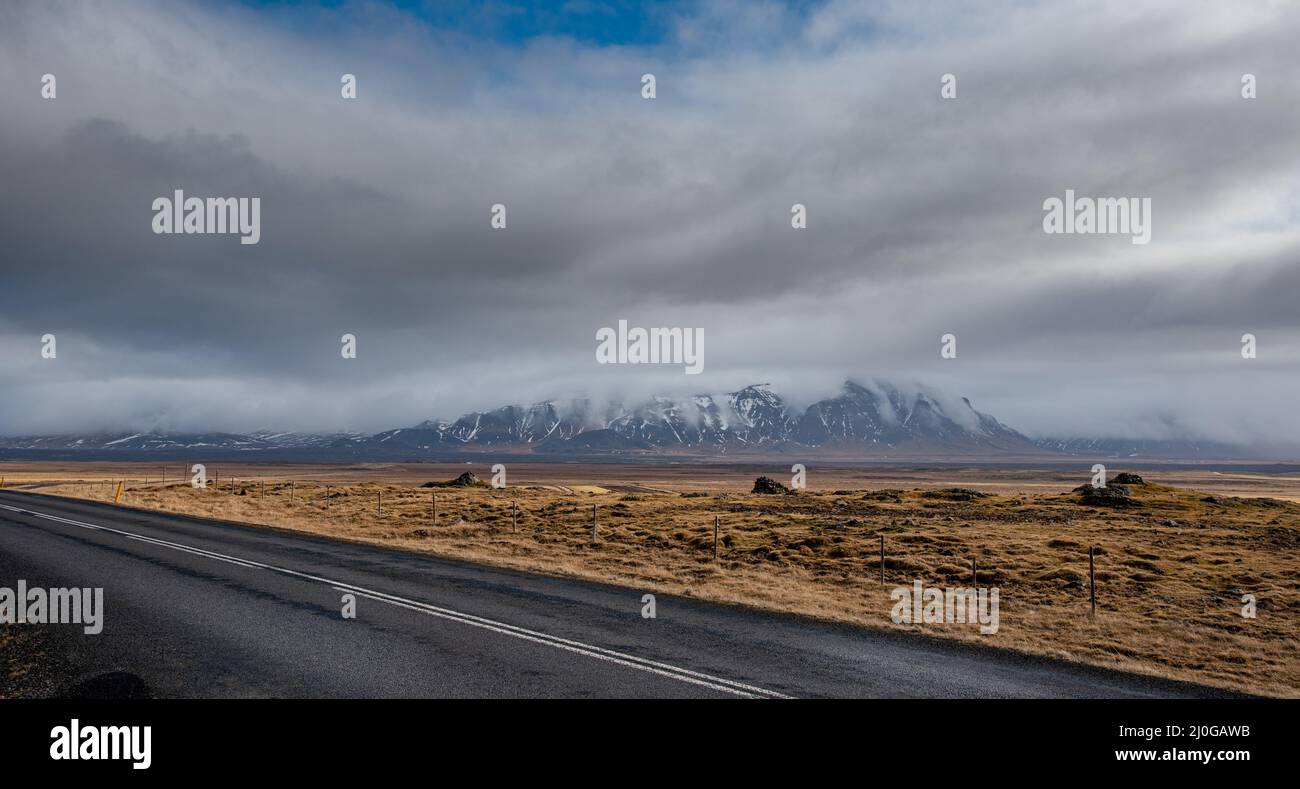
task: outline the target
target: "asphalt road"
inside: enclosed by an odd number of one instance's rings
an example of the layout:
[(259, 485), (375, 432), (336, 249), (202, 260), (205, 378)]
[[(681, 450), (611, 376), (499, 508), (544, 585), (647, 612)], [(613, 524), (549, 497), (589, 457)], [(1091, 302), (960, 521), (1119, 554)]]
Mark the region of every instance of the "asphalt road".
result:
[[(173, 697), (1198, 697), (1224, 694), (1209, 689), (894, 633), (883, 633), (659, 595), (655, 620), (641, 617), (643, 591), (527, 574), (282, 532), (11, 491), (0, 491), (0, 586), (104, 587), (104, 631), (88, 636), (76, 625), (17, 625), (47, 628), (72, 683), (119, 671), (141, 680), (152, 696)], [(343, 595), (356, 595), (356, 618), (341, 616)]]

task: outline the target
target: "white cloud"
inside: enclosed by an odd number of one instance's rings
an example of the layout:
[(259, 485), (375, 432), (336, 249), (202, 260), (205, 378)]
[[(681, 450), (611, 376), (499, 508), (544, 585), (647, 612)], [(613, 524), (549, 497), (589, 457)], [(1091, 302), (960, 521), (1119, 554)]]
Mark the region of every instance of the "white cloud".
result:
[[(1299, 86), (1289, 80), (1300, 12), (1293, 4), (1143, 3), (829, 4), (801, 13), (777, 4), (715, 3), (678, 15), (673, 39), (655, 47), (598, 47), (552, 37), (513, 47), (431, 30), (370, 5), (346, 7), (300, 27), (266, 21), (251, 9), (194, 4), (8, 3), (0, 13), (0, 163), (11, 178), (0, 200), (0, 232), (7, 241), (0, 292), (0, 395), (25, 407), (0, 414), (0, 432), (158, 420), (189, 427), (375, 429), (517, 401), (616, 389), (631, 394), (720, 391), (763, 380), (812, 399), (847, 377), (929, 382), (1026, 431), (1067, 434), (1105, 429), (1157, 433), (1172, 423), (1205, 435), (1300, 436), (1300, 421), (1282, 401), (1296, 388), (1297, 199)], [(254, 249), (148, 234), (148, 198), (174, 187), (263, 195), (263, 241)], [(592, 331), (623, 316), (651, 325), (704, 326), (709, 340), (705, 382), (635, 370), (593, 369)], [(1156, 214), (1153, 244), (1134, 248), (1126, 239), (1043, 236), (1040, 203), (1070, 187), (1082, 194), (1151, 196)], [(29, 363), (34, 341), (53, 324), (61, 331), (59, 377)], [(336, 338), (346, 330), (361, 337), (361, 365), (340, 367)], [(1243, 367), (1236, 340), (1247, 330), (1260, 335), (1261, 357)], [(506, 202), (511, 226), (499, 235), (487, 229), (487, 206)], [(39, 74), (59, 75), (59, 99), (38, 99)], [(958, 334), (959, 359), (939, 361), (938, 337)], [(808, 205), (809, 230), (789, 230), (789, 205)], [(939, 74), (958, 75), (959, 98), (939, 100)], [(339, 75), (358, 74), (358, 100), (339, 99)], [(1238, 98), (1241, 73), (1259, 76), (1259, 99)], [(639, 76), (656, 72), (660, 98), (641, 101)]]

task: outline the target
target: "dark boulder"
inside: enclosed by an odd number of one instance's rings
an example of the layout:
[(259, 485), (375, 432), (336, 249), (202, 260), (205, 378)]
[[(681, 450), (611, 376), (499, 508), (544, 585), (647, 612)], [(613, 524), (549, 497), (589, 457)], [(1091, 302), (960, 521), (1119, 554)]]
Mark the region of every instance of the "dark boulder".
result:
[(1113, 507), (1134, 507), (1141, 506), (1140, 502), (1133, 498), (1131, 488), (1122, 484), (1111, 484), (1104, 487), (1095, 487), (1089, 484), (1078, 487), (1073, 490), (1080, 494), (1081, 503), (1087, 505)]
[(442, 482), (426, 482), (420, 487), (427, 488), (470, 487), (487, 487), (486, 483), (480, 481), (476, 475), (471, 471), (465, 471), (453, 480)]
[(779, 482), (765, 476), (760, 476), (756, 480), (753, 488), (751, 492), (757, 494), (783, 494), (788, 492), (787, 488)]

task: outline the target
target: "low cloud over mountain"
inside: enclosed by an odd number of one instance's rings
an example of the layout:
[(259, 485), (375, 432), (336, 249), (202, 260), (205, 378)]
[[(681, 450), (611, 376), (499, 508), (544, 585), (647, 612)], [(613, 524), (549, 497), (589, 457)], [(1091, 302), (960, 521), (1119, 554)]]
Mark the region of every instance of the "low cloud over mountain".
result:
[[(280, 3), (272, 14), (254, 4), (198, 2), (0, 2), (0, 240), (0, 435), (247, 431), (266, 425), (297, 431), (377, 431), (509, 402), (533, 403), (566, 391), (590, 395), (598, 424), (607, 398), (639, 411), (653, 395), (732, 392), (762, 380), (798, 404), (787, 441), (822, 442), (804, 408), (856, 371), (959, 393), (1032, 436), (1300, 442), (1300, 327), (1294, 301), (1300, 289), (1300, 80), (1294, 79), (1300, 3), (1004, 1), (944, 5), (848, 1), (607, 4), (646, 36), (594, 38), (578, 3), (544, 16), (486, 3), (482, 13), (449, 20), (444, 3)], [(626, 318), (633, 326), (699, 328), (708, 339), (702, 373), (686, 376), (680, 365), (598, 365), (596, 332)], [(229, 235), (155, 234), (153, 202), (176, 195), (260, 200), (258, 244)], [(1044, 233), (1044, 199), (1077, 196), (1151, 200), (1150, 243), (1119, 235)], [(628, 425), (610, 427), (621, 442), (665, 440)], [(644, 73), (657, 75), (657, 99), (640, 98)], [(493, 205), (508, 206), (508, 229), (489, 225)], [(43, 74), (57, 76), (58, 98), (42, 98)], [(1243, 359), (1241, 337), (1258, 338), (1258, 357)], [(44, 335), (57, 335), (57, 359), (41, 356)], [(791, 227), (793, 204), (807, 208), (807, 228)], [(341, 96), (342, 75), (356, 76), (356, 99)], [(1259, 81), (1256, 99), (1241, 96), (1246, 72)], [(343, 335), (356, 337), (356, 358), (340, 357)], [(940, 338), (950, 333), (959, 353), (940, 357)], [(939, 94), (945, 73), (959, 86), (952, 100)], [(963, 425), (960, 407), (942, 413)]]
[(328, 460), (418, 459), (489, 453), (530, 456), (539, 459), (666, 456), (743, 457), (790, 455), (846, 460), (912, 456), (974, 458), (1059, 459), (1063, 457), (1102, 458), (1226, 458), (1267, 456), (1250, 448), (1190, 439), (1159, 441), (1106, 437), (1033, 440), (973, 406), (970, 401), (918, 388), (901, 388), (879, 380), (866, 385), (847, 380), (838, 393), (805, 406), (793, 406), (768, 384), (751, 385), (734, 392), (678, 398), (656, 397), (637, 403), (577, 399), (504, 406), (491, 410), (469, 412), (453, 420), (430, 420), (373, 434), (321, 434), (262, 431), (251, 433), (144, 433), (47, 436), (0, 439), (0, 451), (8, 455), (74, 457), (225, 457), (236, 455)]

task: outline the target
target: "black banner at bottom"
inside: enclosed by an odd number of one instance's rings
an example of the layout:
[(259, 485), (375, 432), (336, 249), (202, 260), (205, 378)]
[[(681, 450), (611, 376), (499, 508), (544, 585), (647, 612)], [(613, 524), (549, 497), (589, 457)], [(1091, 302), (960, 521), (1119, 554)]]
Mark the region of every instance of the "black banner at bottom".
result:
[(813, 775), (848, 769), (861, 776), (902, 767), (921, 779), (945, 773), (1033, 778), (1131, 774), (1232, 776), (1290, 768), (1294, 762), (1290, 718), (1296, 702), (1269, 700), (1196, 700), (1182, 701), (1004, 700), (712, 701), (258, 700), (26, 701), (0, 701), (0, 733), (6, 769), (53, 777), (110, 775), (127, 781), (154, 777), (341, 776), (453, 767), (444, 781), (473, 768), (492, 775), (549, 771), (561, 765), (621, 781), (607, 766), (625, 762), (634, 778), (683, 778), (682, 771), (722, 769), (731, 777), (765, 778), (794, 771)]

